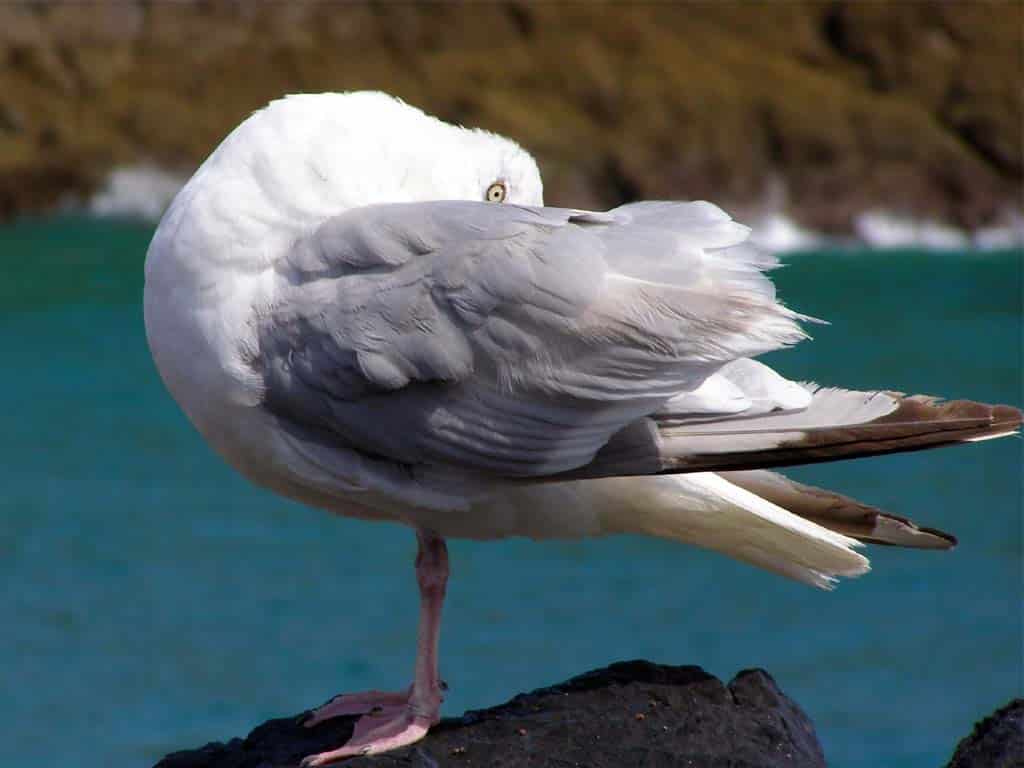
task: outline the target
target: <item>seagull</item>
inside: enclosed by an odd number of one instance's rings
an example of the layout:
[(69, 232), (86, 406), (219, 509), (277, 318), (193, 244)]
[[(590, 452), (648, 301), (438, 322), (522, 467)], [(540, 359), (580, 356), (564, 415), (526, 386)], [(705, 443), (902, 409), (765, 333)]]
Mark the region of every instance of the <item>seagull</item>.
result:
[(339, 515), (405, 524), (416, 531), (420, 612), (413, 680), (407, 691), (341, 694), (310, 713), (308, 727), (341, 715), (360, 715), (349, 742), (303, 760), (306, 768), (413, 744), (438, 722), (444, 686), (438, 675), (438, 639), (448, 575), (447, 537), (486, 540), (517, 536), (539, 539), (644, 534), (704, 547), (819, 588), (868, 571), (863, 542), (948, 550), (955, 538), (841, 495), (792, 481), (771, 468), (986, 440), (1017, 433), (1023, 414), (1013, 407), (880, 391), (855, 391), (790, 381), (753, 358), (807, 338), (801, 324), (814, 321), (780, 304), (766, 272), (778, 262), (747, 243), (749, 229), (709, 202), (640, 201), (601, 212), (544, 206), (538, 164), (519, 144), (489, 132), (450, 125), (382, 92), (289, 95), (254, 113), (230, 133), (174, 198), (155, 232), (145, 262), (144, 313), (148, 344), (166, 387), (199, 432), (230, 465), (260, 487)]

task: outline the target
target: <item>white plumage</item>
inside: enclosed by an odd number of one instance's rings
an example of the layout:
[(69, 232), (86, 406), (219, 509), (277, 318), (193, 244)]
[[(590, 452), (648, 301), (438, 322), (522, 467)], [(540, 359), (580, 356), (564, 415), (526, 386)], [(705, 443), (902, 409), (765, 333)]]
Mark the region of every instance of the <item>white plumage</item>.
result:
[[(158, 228), (146, 260), (145, 321), (153, 356), (167, 386), (199, 431), (225, 459), (252, 480), (282, 494), (340, 514), (404, 523), (418, 529), (421, 548), (418, 570), (424, 602), (416, 680), (407, 698), (347, 698), (319, 710), (313, 721), (377, 705), (384, 714), (364, 717), (349, 745), (308, 761), (316, 765), (362, 751), (381, 751), (418, 738), (437, 718), (436, 637), (446, 565), (442, 538), (573, 537), (639, 532), (703, 546), (818, 587), (867, 571), (855, 523), (829, 521), (850, 499), (802, 516), (758, 496), (750, 487), (770, 488), (799, 512), (806, 486), (773, 484), (743, 470), (969, 440), (1014, 428), (1020, 414), (943, 407), (893, 394), (819, 390), (792, 383), (749, 357), (804, 339), (796, 314), (779, 304), (765, 273), (776, 261), (744, 244), (749, 231), (711, 203), (638, 202), (601, 213), (543, 207), (541, 178), (532, 157), (508, 139), (443, 123), (382, 93), (289, 96), (250, 117), (221, 144), (177, 196)], [(875, 539), (899, 527), (899, 542), (948, 547), (949, 539), (902, 521), (873, 528)], [(734, 470), (738, 485), (707, 470)]]

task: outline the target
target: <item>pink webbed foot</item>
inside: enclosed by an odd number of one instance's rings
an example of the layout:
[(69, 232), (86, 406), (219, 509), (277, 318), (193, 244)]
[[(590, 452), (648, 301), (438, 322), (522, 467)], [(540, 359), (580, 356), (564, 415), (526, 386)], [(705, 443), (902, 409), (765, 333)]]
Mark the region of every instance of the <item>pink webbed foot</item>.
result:
[(412, 704), (404, 701), (401, 705), (378, 705), (378, 709), (361, 717), (356, 723), (352, 736), (347, 743), (338, 749), (308, 756), (301, 761), (301, 768), (313, 768), (326, 765), (354, 756), (376, 754), (396, 749), (417, 742), (425, 736), (431, 726), (439, 721), (439, 705), (430, 707), (431, 711), (417, 713)]
[(343, 694), (336, 696), (324, 704), (312, 711), (310, 715), (303, 723), (305, 727), (310, 728), (330, 719), (341, 716), (376, 714), (403, 707), (408, 703), (410, 694), (409, 690), (402, 692), (369, 691), (351, 694)]

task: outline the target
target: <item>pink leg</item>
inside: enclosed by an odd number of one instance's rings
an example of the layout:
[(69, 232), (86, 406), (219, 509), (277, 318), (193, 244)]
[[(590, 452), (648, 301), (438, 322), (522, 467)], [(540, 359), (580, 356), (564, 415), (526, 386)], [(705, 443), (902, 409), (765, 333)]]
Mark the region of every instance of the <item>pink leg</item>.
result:
[(312, 726), (329, 718), (345, 714), (362, 714), (349, 741), (339, 749), (305, 757), (301, 764), (302, 768), (326, 765), (350, 756), (381, 753), (419, 741), (440, 718), (439, 712), (442, 699), (442, 685), (439, 679), (437, 650), (442, 609), (449, 571), (447, 549), (443, 539), (431, 533), (418, 530), (418, 552), (416, 560), (416, 570), (421, 602), (414, 681), (407, 693), (390, 693), (374, 691), (337, 697), (316, 710), (305, 725)]

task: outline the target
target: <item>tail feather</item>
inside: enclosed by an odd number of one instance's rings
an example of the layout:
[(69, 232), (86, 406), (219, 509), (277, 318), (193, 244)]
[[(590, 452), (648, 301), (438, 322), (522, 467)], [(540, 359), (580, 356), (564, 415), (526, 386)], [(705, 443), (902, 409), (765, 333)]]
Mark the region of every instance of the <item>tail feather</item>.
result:
[(747, 470), (720, 473), (728, 481), (797, 515), (834, 531), (867, 543), (926, 549), (951, 549), (958, 543), (953, 535), (934, 529), (919, 526), (909, 519), (893, 515), (840, 494), (797, 482), (777, 473), (764, 470)]
[(603, 511), (603, 533), (638, 533), (676, 540), (716, 551), (784, 576), (824, 589), (831, 589), (838, 576), (857, 576), (869, 570), (868, 560), (855, 550), (861, 544), (855, 539), (803, 518), (713, 473), (695, 473), (685, 475), (638, 479), (622, 478), (602, 480), (579, 485)]

